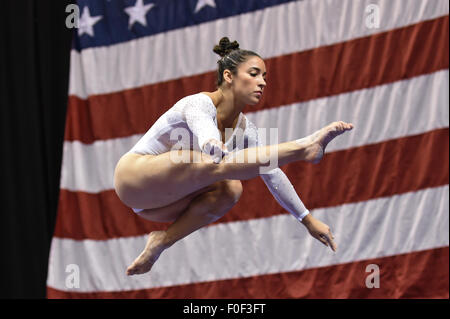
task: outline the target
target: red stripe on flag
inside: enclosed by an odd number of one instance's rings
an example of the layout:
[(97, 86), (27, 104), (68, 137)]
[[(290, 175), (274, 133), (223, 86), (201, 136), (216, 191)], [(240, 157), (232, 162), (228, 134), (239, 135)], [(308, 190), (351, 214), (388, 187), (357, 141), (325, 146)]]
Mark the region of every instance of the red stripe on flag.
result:
[[(299, 271), (225, 280), (214, 281), (151, 289), (131, 291), (80, 293), (72, 291), (66, 292), (47, 287), (47, 298), (141, 298), (160, 299), (164, 298), (177, 299), (200, 298), (198, 299), (223, 298), (321, 298), (325, 299), (362, 298), (449, 298), (449, 247), (433, 249), (392, 256)], [(379, 266), (379, 288), (367, 288), (366, 281), (374, 283), (368, 276), (373, 275), (373, 271), (366, 272), (366, 267), (371, 264)]]

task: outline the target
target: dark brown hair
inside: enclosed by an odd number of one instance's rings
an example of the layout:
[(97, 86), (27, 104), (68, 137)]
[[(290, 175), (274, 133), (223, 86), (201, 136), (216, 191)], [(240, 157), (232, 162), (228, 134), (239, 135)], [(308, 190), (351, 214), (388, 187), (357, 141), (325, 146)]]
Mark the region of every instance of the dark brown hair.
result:
[(217, 63), (218, 64), (217, 77), (217, 88), (222, 84), (224, 80), (223, 75), (224, 70), (228, 69), (233, 75), (237, 75), (237, 69), (240, 64), (246, 61), (249, 56), (256, 56), (261, 58), (258, 54), (252, 51), (240, 49), (237, 41), (230, 42), (229, 37), (222, 37), (219, 42), (219, 44), (214, 46), (213, 51), (222, 57)]

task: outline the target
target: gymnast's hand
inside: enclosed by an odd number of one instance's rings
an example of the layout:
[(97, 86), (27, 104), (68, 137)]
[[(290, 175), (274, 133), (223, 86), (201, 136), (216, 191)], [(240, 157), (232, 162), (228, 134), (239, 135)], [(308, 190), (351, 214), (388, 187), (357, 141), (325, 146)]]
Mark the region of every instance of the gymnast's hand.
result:
[(330, 247), (335, 253), (338, 247), (334, 242), (334, 237), (331, 232), (330, 227), (319, 220), (315, 218), (309, 213), (305, 218), (303, 218), (302, 222), (307, 228), (310, 234), (326, 246), (330, 246)]
[(228, 155), (229, 153), (228, 149), (227, 148), (222, 142), (215, 139), (210, 139), (204, 144), (203, 149), (204, 153), (205, 153), (211, 156), (213, 160), (216, 164), (220, 162), (224, 156)]

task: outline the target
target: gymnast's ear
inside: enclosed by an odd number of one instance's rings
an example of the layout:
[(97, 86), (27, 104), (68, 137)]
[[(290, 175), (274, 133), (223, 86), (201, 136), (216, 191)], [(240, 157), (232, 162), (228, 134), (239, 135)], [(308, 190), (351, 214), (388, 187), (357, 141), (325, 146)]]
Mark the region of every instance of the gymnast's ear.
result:
[(228, 84), (232, 84), (233, 76), (232, 72), (228, 69), (225, 69), (223, 72), (223, 77), (224, 81), (228, 83)]

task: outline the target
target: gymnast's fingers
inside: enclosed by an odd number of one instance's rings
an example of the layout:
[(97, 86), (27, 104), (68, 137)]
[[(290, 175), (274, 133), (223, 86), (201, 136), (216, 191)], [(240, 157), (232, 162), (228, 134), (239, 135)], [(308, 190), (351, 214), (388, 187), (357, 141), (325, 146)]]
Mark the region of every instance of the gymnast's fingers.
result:
[(334, 237), (331, 232), (330, 230), (327, 234), (320, 235), (323, 237), (323, 238), (329, 245), (331, 249), (335, 252), (336, 252), (337, 248), (337, 246), (334, 241)]
[(326, 246), (328, 246), (328, 242), (325, 237), (325, 236), (321, 234), (322, 235), (319, 235), (315, 238), (317, 239)]

